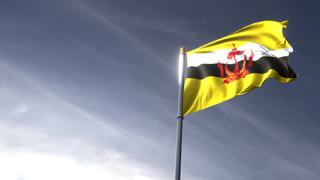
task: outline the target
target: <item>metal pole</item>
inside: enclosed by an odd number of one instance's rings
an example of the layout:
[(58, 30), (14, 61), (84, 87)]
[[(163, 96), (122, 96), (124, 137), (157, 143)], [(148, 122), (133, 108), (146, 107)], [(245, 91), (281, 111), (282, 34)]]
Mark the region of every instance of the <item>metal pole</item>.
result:
[(176, 163), (175, 176), (175, 180), (180, 180), (181, 174), (181, 158), (182, 142), (182, 138), (183, 116), (178, 116), (177, 119), (177, 135), (176, 144), (177, 142), (176, 151)]
[(183, 120), (184, 119), (183, 112), (183, 101), (184, 81), (185, 74), (184, 70), (186, 65), (186, 53), (184, 48), (181, 48), (180, 50), (179, 65), (179, 83), (178, 102), (177, 122), (177, 123), (176, 146), (176, 161), (175, 176), (175, 180), (180, 180), (181, 174), (181, 159), (182, 141)]

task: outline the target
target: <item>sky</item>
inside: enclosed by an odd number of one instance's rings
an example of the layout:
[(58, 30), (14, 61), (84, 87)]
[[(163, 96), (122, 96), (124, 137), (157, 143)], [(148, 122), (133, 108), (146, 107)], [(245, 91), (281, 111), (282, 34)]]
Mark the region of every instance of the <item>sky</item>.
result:
[(177, 77), (178, 51), (181, 46), (189, 50), (228, 34), (244, 26), (263, 20), (289, 21), (289, 26), (284, 33), (295, 50), (289, 57), (289, 63), (299, 76), (297, 80), (289, 84), (280, 84), (271, 79), (261, 88), (218, 105), (186, 117), (184, 122), (182, 158), (182, 180), (275, 180), (317, 180), (320, 175), (320, 135), (319, 106), (320, 96), (318, 48), (320, 26), (318, 20), (320, 16), (317, 1), (247, 0), (238, 1), (226, 0), (222, 1), (204, 0), (193, 1), (165, 0), (102, 0), (30, 0), (26, 1), (12, 0), (1, 0), (0, 8), (0, 180), (71, 180), (167, 180), (174, 179), (177, 99), (178, 88)]

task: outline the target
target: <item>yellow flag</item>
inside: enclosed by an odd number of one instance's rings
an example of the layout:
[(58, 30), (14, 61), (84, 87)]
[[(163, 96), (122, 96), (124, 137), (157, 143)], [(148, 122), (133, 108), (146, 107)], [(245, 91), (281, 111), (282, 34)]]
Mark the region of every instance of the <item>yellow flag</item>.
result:
[(266, 79), (273, 78), (282, 83), (287, 83), (297, 78), (297, 76), (287, 62), (289, 54), (293, 52), (293, 48), (285, 38), (283, 34), (283, 28), (287, 27), (288, 21), (281, 22), (271, 21), (262, 21), (247, 26), (238, 30), (231, 34), (195, 49), (187, 52), (187, 62), (186, 77), (184, 86), (183, 105), (183, 114), (187, 115), (228, 100), (238, 95), (242, 95), (255, 88), (262, 86)]

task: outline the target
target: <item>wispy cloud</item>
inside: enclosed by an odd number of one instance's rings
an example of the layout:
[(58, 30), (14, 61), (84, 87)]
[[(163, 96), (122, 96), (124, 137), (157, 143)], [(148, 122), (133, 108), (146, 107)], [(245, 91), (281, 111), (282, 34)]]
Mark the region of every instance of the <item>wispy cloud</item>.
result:
[(137, 164), (131, 163), (124, 159), (118, 154), (114, 154), (107, 152), (107, 156), (103, 158), (104, 162), (100, 161), (99, 163), (90, 161), (86, 161), (80, 160), (71, 156), (61, 155), (28, 151), (22, 152), (16, 152), (11, 149), (4, 150), (0, 149), (0, 168), (5, 170), (0, 175), (0, 179), (13, 180), (21, 179), (32, 180), (41, 180), (46, 179), (50, 180), (63, 179), (73, 179), (82, 180), (93, 179), (98, 180), (102, 179), (125, 180), (131, 179), (134, 180), (156, 180), (161, 178), (151, 176), (151, 173), (146, 172), (147, 168)]
[(129, 42), (133, 44), (133, 48), (139, 49), (149, 56), (153, 58), (155, 60), (160, 64), (173, 71), (174, 71), (174, 68), (168, 63), (165, 60), (158, 56), (156, 52), (151, 49), (137, 37), (132, 34), (111, 21), (110, 19), (98, 11), (94, 9), (87, 3), (79, 1), (71, 1), (75, 4), (82, 10), (80, 11), (86, 14), (90, 16), (89, 17), (93, 18), (109, 29), (111, 28), (115, 33), (119, 34)]
[(171, 18), (151, 19), (148, 17), (142, 16), (138, 16), (136, 15), (132, 17), (132, 16), (121, 14), (123, 15), (110, 16), (110, 19), (115, 22), (117, 22), (127, 27), (136, 28), (143, 28), (151, 30), (160, 32), (167, 33), (180, 37), (188, 39), (194, 39), (198, 37), (198, 33), (193, 30), (192, 29), (193, 26), (196, 26), (200, 24), (203, 24), (203, 22), (195, 22)]
[[(140, 135), (130, 131), (124, 127), (116, 126), (107, 120), (102, 120), (96, 117), (92, 114), (61, 98), (49, 90), (36, 80), (31, 78), (21, 70), (17, 70), (10, 65), (1, 62), (0, 67), (2, 76), (1, 80), (2, 84), (0, 89), (1, 93), (0, 99), (2, 103), (1, 108), (0, 135), (0, 167), (6, 167), (6, 173), (1, 173), (0, 178), (3, 179), (13, 180), (18, 178), (35, 180), (40, 179), (88, 179), (89, 175), (97, 179), (156, 179), (163, 179), (163, 172), (153, 169), (155, 167), (149, 167), (145, 161), (137, 161), (137, 157), (131, 157), (132, 152), (128, 149), (137, 148), (137, 144), (149, 148), (161, 150), (161, 146)], [(129, 143), (128, 137), (134, 141)]]

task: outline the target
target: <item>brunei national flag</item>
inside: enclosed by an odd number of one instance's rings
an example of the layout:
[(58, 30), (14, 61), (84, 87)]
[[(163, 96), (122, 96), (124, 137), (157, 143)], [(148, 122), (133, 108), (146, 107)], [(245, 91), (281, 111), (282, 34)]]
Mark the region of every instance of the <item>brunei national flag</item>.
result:
[(282, 83), (287, 83), (292, 81), (298, 77), (288, 64), (288, 55), (293, 52), (293, 48), (285, 38), (283, 34), (283, 28), (287, 27), (288, 21), (281, 22), (271, 21), (262, 21), (247, 26), (238, 30), (231, 34), (195, 49), (187, 52), (187, 62), (186, 77), (184, 86), (183, 105), (183, 115), (187, 115), (191, 113), (195, 112), (228, 100), (238, 95), (242, 95), (255, 88), (262, 86), (266, 79), (273, 78)]

